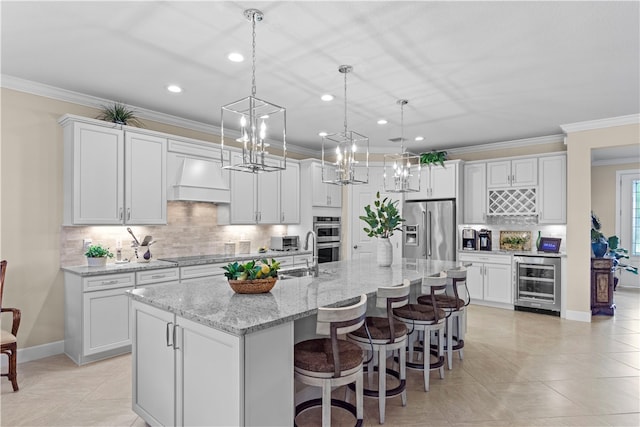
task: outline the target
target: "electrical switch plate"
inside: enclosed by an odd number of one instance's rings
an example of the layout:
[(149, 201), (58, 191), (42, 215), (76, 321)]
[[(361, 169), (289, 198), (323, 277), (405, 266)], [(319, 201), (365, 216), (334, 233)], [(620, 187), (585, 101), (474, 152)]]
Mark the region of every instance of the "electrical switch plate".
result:
[(88, 238), (84, 238), (83, 241), (83, 250), (86, 250), (92, 243), (92, 239)]

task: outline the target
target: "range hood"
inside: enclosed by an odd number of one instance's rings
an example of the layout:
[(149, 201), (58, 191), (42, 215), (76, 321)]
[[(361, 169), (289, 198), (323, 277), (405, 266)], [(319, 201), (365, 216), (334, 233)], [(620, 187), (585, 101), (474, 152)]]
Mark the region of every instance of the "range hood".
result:
[(168, 195), (168, 200), (183, 201), (199, 201), (217, 203), (230, 203), (229, 171), (223, 170), (220, 161), (209, 159), (186, 156), (169, 153), (167, 161), (169, 182), (167, 187)]

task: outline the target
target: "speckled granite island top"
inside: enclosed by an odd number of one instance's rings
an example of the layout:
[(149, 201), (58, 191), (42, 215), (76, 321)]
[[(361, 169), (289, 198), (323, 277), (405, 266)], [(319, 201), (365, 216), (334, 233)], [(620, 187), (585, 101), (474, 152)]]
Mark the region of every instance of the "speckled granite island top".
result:
[(444, 270), (458, 266), (460, 262), (437, 262), (406, 259), (402, 263), (388, 267), (378, 267), (375, 258), (355, 261), (343, 261), (321, 264), (319, 277), (304, 277), (279, 280), (269, 293), (251, 295), (235, 294), (226, 282), (225, 277), (204, 279), (200, 282), (177, 285), (158, 285), (126, 292), (133, 299), (159, 308), (210, 327), (239, 336), (288, 322), (315, 314), (318, 307), (345, 305), (354, 302), (361, 294), (374, 295), (378, 287), (399, 284), (406, 278), (417, 284), (423, 277), (438, 274)]

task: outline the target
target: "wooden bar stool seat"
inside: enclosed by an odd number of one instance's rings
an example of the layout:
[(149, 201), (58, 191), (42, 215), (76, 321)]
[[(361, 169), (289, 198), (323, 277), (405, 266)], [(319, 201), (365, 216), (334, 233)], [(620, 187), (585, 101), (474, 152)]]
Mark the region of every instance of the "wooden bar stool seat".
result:
[[(408, 304), (402, 307), (393, 309), (393, 317), (405, 323), (409, 331), (408, 349), (409, 358), (406, 362), (407, 368), (423, 371), (425, 391), (429, 391), (429, 375), (431, 370), (439, 370), (440, 378), (444, 380), (444, 360), (443, 345), (445, 324), (447, 313), (437, 305), (436, 296), (445, 292), (447, 279), (443, 277), (428, 277), (423, 279), (423, 292), (428, 292), (433, 304), (429, 305), (417, 304)], [(422, 362), (418, 363), (413, 360), (414, 346), (414, 341), (419, 341), (422, 334), (422, 345), (415, 350), (421, 352)], [(431, 350), (430, 344), (435, 339), (435, 349)], [(434, 361), (430, 361), (432, 356), (436, 357)], [(404, 283), (410, 283), (406, 278)]]
[[(356, 417), (356, 426), (361, 426), (363, 422), (363, 360), (364, 354), (359, 345), (337, 337), (358, 329), (364, 325), (367, 305), (367, 296), (363, 294), (357, 303), (348, 307), (328, 308), (322, 307), (318, 309), (316, 328), (316, 335), (330, 336), (327, 338), (316, 338), (300, 342), (294, 346), (294, 379), (304, 384), (322, 388), (322, 398), (309, 400), (296, 406), (295, 418), (301, 413), (313, 407), (322, 406), (322, 426), (331, 426), (331, 407), (336, 406), (347, 410)], [(348, 402), (331, 398), (332, 388), (338, 387), (355, 382), (356, 398), (356, 406)]]
[[(448, 315), (445, 327), (445, 332), (446, 342), (444, 346), (444, 350), (447, 356), (447, 366), (450, 371), (453, 367), (453, 352), (457, 352), (461, 361), (463, 359), (464, 337), (466, 326), (466, 312), (465, 307), (470, 304), (470, 299), (466, 283), (467, 270), (463, 267), (445, 271), (443, 275), (451, 282), (451, 293), (436, 295), (436, 300), (438, 307), (444, 309)], [(424, 295), (417, 298), (418, 303), (429, 307), (433, 305), (430, 296)], [(464, 286), (464, 293), (459, 289)], [(465, 299), (460, 298), (461, 293)]]
[[(348, 339), (359, 345), (361, 349), (372, 352), (368, 365), (363, 369), (368, 373), (369, 384), (373, 383), (373, 372), (378, 370), (378, 390), (364, 387), (364, 396), (378, 399), (379, 409), (379, 421), (382, 425), (385, 421), (386, 399), (400, 395), (402, 404), (406, 406), (406, 349), (408, 331), (405, 323), (393, 318), (393, 309), (402, 307), (408, 303), (410, 290), (408, 281), (400, 286), (384, 287), (377, 288), (376, 307), (386, 309), (386, 317), (367, 316), (363, 326), (347, 335)], [(398, 352), (398, 366), (397, 370), (387, 367), (387, 356), (390, 351), (393, 357)], [(387, 374), (399, 380), (399, 384), (395, 388), (387, 389)], [(377, 366), (374, 367), (374, 361), (377, 355)]]

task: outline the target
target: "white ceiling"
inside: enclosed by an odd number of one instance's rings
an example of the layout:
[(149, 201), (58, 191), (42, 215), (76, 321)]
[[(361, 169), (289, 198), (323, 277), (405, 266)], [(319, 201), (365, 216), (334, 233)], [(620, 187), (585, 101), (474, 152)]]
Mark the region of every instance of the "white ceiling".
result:
[[(640, 2), (592, 2), (434, 2), (426, 1), (328, 2), (308, 1), (270, 2), (6, 2), (1, 3), (1, 69), (3, 76), (16, 77), (217, 126), (222, 105), (250, 95), (251, 60), (233, 64), (225, 58), (230, 51), (239, 51), (251, 59), (251, 24), (243, 18), (243, 10), (254, 6), (264, 11), (265, 19), (257, 25), (257, 96), (287, 108), (287, 139), (290, 144), (318, 151), (320, 144), (319, 131), (339, 132), (343, 125), (343, 76), (336, 70), (340, 64), (353, 64), (354, 72), (348, 75), (348, 127), (371, 138), (371, 151), (391, 152), (389, 139), (400, 136), (400, 110), (395, 100), (405, 97), (410, 102), (405, 108), (405, 138), (423, 134), (426, 141), (405, 143), (412, 152), (452, 148), (563, 133), (559, 125), (640, 113)], [(169, 82), (182, 85), (185, 92), (175, 96), (164, 89)], [(320, 95), (327, 92), (337, 96), (332, 103), (321, 102)], [(375, 124), (380, 117), (390, 120), (386, 127)]]

